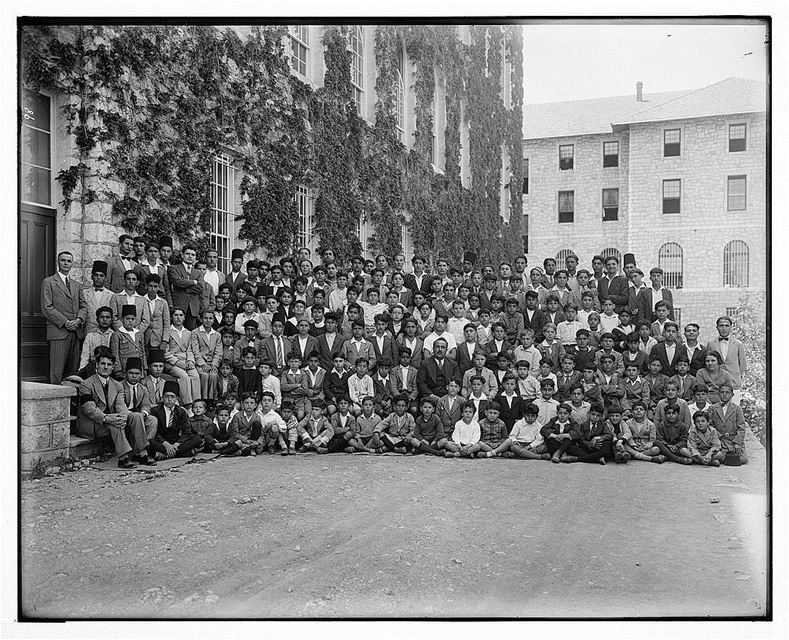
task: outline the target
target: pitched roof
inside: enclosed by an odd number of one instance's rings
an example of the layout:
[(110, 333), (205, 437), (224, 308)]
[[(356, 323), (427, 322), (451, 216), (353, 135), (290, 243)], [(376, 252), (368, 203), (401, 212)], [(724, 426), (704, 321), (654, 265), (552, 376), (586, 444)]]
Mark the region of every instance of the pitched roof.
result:
[(729, 113), (742, 113), (765, 110), (766, 84), (758, 81), (735, 78), (728, 79), (699, 89), (645, 94), (643, 102), (637, 102), (633, 95), (528, 105), (524, 105), (524, 139), (530, 139), (610, 133), (613, 125), (625, 125), (631, 123), (690, 118)]

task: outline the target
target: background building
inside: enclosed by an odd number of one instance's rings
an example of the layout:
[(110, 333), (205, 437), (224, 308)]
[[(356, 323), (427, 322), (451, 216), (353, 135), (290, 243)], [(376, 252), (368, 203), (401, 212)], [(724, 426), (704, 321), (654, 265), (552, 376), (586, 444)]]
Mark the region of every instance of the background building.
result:
[(70, 250), (75, 256), (74, 275), (88, 284), (90, 264), (117, 251), (117, 235), (126, 232), (155, 239), (162, 233), (218, 250), (221, 270), (228, 270), (232, 248), (243, 247), (256, 256), (278, 257), (299, 247), (333, 246), (340, 256), (420, 251), (434, 260), (440, 253), (457, 260), (464, 249), (475, 249), (485, 260), (511, 254), (520, 234), (523, 63), (520, 27), (508, 25), (312, 25), (220, 28), (202, 27), (44, 26), (21, 26), (20, 146), (21, 150), (20, 216), (22, 361), (25, 378), (45, 370), (47, 350), (39, 304), (41, 280), (54, 271), (57, 251)]
[(736, 307), (742, 293), (766, 291), (766, 85), (757, 81), (732, 78), (695, 90), (646, 95), (638, 82), (635, 95), (524, 106), (524, 214), (527, 218), (524, 246), (531, 264), (553, 255), (562, 264), (567, 251), (574, 251), (588, 268), (594, 255), (634, 253), (639, 266), (647, 273), (653, 265), (665, 270), (665, 285), (673, 290), (678, 319), (712, 326), (716, 317)]

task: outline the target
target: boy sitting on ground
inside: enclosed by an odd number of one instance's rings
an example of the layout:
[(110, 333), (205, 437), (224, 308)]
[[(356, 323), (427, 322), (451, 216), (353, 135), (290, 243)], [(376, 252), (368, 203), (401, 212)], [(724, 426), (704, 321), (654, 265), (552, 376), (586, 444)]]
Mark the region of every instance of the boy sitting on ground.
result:
[(656, 432), (657, 436), (655, 444), (660, 449), (660, 453), (673, 462), (687, 465), (692, 464), (691, 454), (687, 446), (688, 429), (679, 418), (679, 408), (675, 405), (667, 405), (664, 412), (663, 420), (657, 424)]
[(527, 459), (540, 459), (549, 460), (551, 457), (540, 433), (542, 426), (538, 420), (539, 408), (531, 404), (524, 407), (523, 418), (515, 423), (509, 435), (510, 444), (508, 453), (515, 457)]
[(473, 402), (466, 402), (462, 404), (461, 413), (462, 417), (455, 424), (451, 439), (445, 445), (447, 458), (472, 457), (481, 449), (479, 443), (481, 435), (479, 423), (474, 418), (476, 411), (476, 407)]
[(667, 459), (660, 454), (660, 450), (655, 444), (656, 436), (656, 428), (653, 422), (647, 418), (647, 404), (641, 400), (635, 400), (631, 406), (632, 417), (624, 422), (620, 438), (625, 450), (633, 459), (647, 461), (662, 464)]
[(359, 444), (359, 450), (371, 453), (382, 453), (383, 451), (377, 427), (381, 420), (380, 416), (374, 412), (375, 400), (372, 396), (367, 396), (362, 399), (362, 411), (360, 415), (356, 416), (356, 430), (354, 436), (354, 440)]
[(503, 421), (499, 419), (500, 407), (496, 401), (490, 401), (484, 408), (485, 417), (480, 422), (480, 450), (477, 454), (477, 458), (491, 458), (495, 456), (499, 456), (509, 449), (509, 441), (506, 427)]
[(704, 412), (696, 412), (693, 416), (693, 424), (688, 433), (688, 446), (693, 462), (701, 465), (719, 467), (721, 462), (725, 459), (725, 455), (721, 450), (721, 444), (717, 429), (711, 428), (708, 414)]
[(413, 415), (408, 412), (408, 396), (399, 396), (394, 399), (394, 411), (379, 424), (378, 428), (383, 446), (389, 451), (404, 454), (411, 448), (410, 440), (412, 439), (415, 426)]
[(446, 443), (446, 439), (441, 421), (435, 413), (435, 403), (431, 398), (427, 397), (422, 400), (421, 409), (421, 414), (416, 418), (413, 435), (410, 439), (410, 443), (414, 451), (419, 451), (437, 456), (444, 456), (443, 448)]

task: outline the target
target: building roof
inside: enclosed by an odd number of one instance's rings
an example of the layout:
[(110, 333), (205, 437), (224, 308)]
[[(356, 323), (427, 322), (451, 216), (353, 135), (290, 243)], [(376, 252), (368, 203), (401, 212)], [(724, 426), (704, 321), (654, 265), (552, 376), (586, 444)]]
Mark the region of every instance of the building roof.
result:
[(766, 111), (766, 84), (758, 81), (738, 78), (730, 78), (699, 89), (646, 94), (639, 103), (634, 95), (529, 105), (524, 105), (524, 139), (530, 139), (610, 133), (613, 127), (620, 128), (629, 124), (692, 118), (716, 115)]

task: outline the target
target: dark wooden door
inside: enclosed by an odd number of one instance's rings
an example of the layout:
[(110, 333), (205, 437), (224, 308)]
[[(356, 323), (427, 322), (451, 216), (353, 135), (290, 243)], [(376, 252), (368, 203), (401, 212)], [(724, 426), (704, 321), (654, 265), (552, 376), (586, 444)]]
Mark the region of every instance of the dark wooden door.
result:
[(19, 300), (21, 345), (20, 356), (21, 378), (28, 380), (49, 382), (49, 351), (46, 339), (46, 322), (40, 307), (41, 284), (44, 278), (55, 272), (55, 211), (46, 208), (22, 203), (20, 210), (20, 229)]

